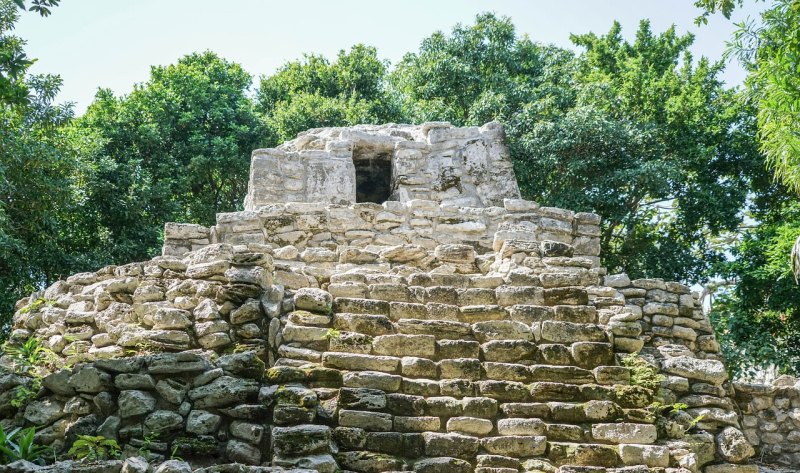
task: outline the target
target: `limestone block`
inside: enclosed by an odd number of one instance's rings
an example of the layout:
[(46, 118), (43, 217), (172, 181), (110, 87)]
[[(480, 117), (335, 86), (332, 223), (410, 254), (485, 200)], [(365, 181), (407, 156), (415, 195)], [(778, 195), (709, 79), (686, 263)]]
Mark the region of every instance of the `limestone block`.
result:
[(189, 265), (186, 270), (186, 276), (190, 278), (201, 279), (209, 278), (213, 276), (219, 276), (224, 275), (226, 271), (230, 268), (230, 264), (228, 261), (220, 260), (218, 261), (214, 261)]
[(385, 391), (399, 391), (403, 380), (401, 376), (372, 371), (362, 371), (360, 372), (348, 372), (343, 375), (343, 383), (345, 387), (360, 388), (366, 388), (377, 389)]
[(263, 438), (264, 432), (264, 426), (262, 425), (252, 423), (239, 420), (234, 420), (229, 427), (230, 432), (233, 436), (246, 441), (251, 444), (259, 444)]
[(138, 389), (150, 390), (155, 389), (155, 382), (151, 375), (143, 374), (135, 374), (123, 373), (116, 376), (114, 380), (114, 384), (119, 390)]
[(611, 467), (617, 466), (619, 461), (619, 457), (616, 446), (589, 444), (572, 443), (550, 442), (548, 456), (550, 460), (558, 464)]
[(224, 272), (225, 277), (230, 283), (249, 284), (254, 285), (266, 289), (272, 284), (272, 276), (271, 272), (264, 268), (259, 266), (234, 266)]
[(627, 444), (623, 444), (619, 446), (620, 457), (625, 465), (645, 465), (649, 467), (665, 467), (669, 466), (669, 450), (666, 446), (649, 445)]
[(231, 312), (229, 317), (232, 324), (236, 325), (259, 320), (262, 316), (260, 301), (256, 300), (248, 300), (248, 301)]
[(497, 431), (500, 436), (540, 436), (545, 434), (546, 426), (542, 420), (537, 418), (507, 418), (497, 420)]
[(438, 245), (434, 251), (435, 257), (442, 261), (458, 263), (472, 263), (475, 259), (476, 254), (474, 249), (471, 245), (455, 244)]
[(492, 340), (533, 340), (533, 334), (528, 326), (522, 323), (508, 320), (497, 320), (495, 321), (479, 322), (472, 325), (472, 330), (478, 342), (485, 343)]
[(397, 327), (400, 333), (413, 334), (432, 335), (438, 339), (460, 339), (472, 333), (472, 327), (468, 324), (458, 322), (438, 320), (429, 320), (405, 319), (397, 322)]
[(630, 383), (630, 371), (628, 368), (617, 366), (598, 366), (592, 370), (596, 381), (598, 384), (609, 385), (617, 384), (622, 385), (626, 385)]
[(543, 289), (538, 287), (504, 286), (499, 286), (495, 291), (498, 304), (503, 306), (526, 305), (539, 305), (544, 302)]
[(188, 462), (177, 460), (169, 460), (162, 463), (155, 469), (155, 473), (191, 473), (192, 469)]
[(345, 427), (354, 427), (363, 429), (367, 431), (391, 431), (393, 424), (392, 416), (390, 414), (367, 411), (359, 411), (344, 409), (340, 409), (338, 416), (339, 425)]
[(148, 415), (145, 419), (143, 425), (145, 433), (156, 433), (165, 434), (165, 433), (179, 430), (183, 424), (183, 417), (179, 414), (175, 412), (164, 410), (156, 410)]
[(601, 365), (609, 365), (613, 364), (613, 347), (610, 343), (594, 342), (576, 342), (571, 345), (570, 349), (572, 357), (578, 366), (586, 368), (592, 368)]
[(438, 365), (440, 378), (449, 379), (456, 379), (477, 380), (481, 379), (481, 365), (480, 360), (476, 359), (461, 358), (459, 359), (449, 359), (438, 362)]
[(498, 409), (498, 401), (489, 397), (464, 397), (461, 401), (462, 408), (461, 411), (464, 416), (486, 418), (490, 419), (496, 416)]
[(342, 388), (339, 391), (339, 404), (342, 408), (360, 410), (380, 410), (386, 407), (386, 395), (383, 391), (372, 389), (364, 389)]
[(380, 355), (401, 356), (410, 356), (428, 358), (433, 358), (436, 350), (436, 340), (434, 336), (430, 335), (417, 335), (395, 334), (378, 336), (373, 339), (373, 349), (374, 353)]
[(70, 376), (66, 384), (79, 393), (96, 393), (105, 391), (111, 386), (111, 376), (107, 373), (103, 372), (92, 366), (85, 366)]
[(478, 392), (483, 396), (490, 397), (502, 402), (525, 402), (530, 400), (531, 394), (530, 390), (524, 383), (508, 381), (495, 381), (489, 380), (487, 381), (480, 381), (476, 383), (478, 387)]
[(323, 366), (336, 369), (348, 370), (377, 371), (388, 373), (395, 373), (399, 372), (400, 364), (400, 359), (396, 357), (370, 355), (352, 354), (337, 352), (325, 352), (322, 356), (322, 360)]
[(644, 340), (636, 338), (614, 337), (614, 345), (615, 349), (622, 352), (633, 353), (638, 353), (643, 348), (644, 344)]
[(425, 458), (414, 463), (414, 470), (418, 473), (471, 473), (473, 469), (470, 463), (464, 460), (451, 457), (437, 457), (433, 458)]
[(656, 441), (657, 433), (655, 425), (649, 424), (619, 423), (611, 423), (607, 424), (596, 424), (592, 425), (592, 436), (597, 440), (618, 443), (652, 444)]
[(390, 334), (394, 332), (394, 327), (388, 317), (384, 315), (361, 314), (347, 313), (338, 313), (334, 315), (333, 324), (337, 330), (344, 330), (374, 336)]
[(493, 429), (493, 424), (490, 420), (486, 419), (471, 417), (453, 417), (448, 420), (446, 427), (448, 432), (452, 432), (481, 436), (489, 434)]
[(152, 467), (145, 458), (133, 456), (133, 457), (126, 458), (119, 473), (149, 473), (152, 471)]
[(494, 289), (484, 288), (470, 288), (458, 292), (458, 303), (460, 306), (483, 305), (496, 305), (496, 297)]
[(188, 392), (189, 399), (194, 402), (194, 407), (200, 409), (215, 407), (225, 406), (241, 402), (257, 393), (259, 389), (259, 383), (254, 380), (230, 377), (231, 376), (221, 376), (210, 383), (193, 389)]
[(331, 310), (333, 302), (333, 297), (328, 291), (312, 288), (300, 288), (295, 293), (294, 298), (293, 296), (295, 306), (297, 309), (326, 313)]
[(376, 300), (399, 302), (410, 302), (411, 298), (408, 287), (403, 284), (383, 283), (369, 285), (369, 295), (371, 299)]
[(311, 455), (317, 453), (328, 452), (331, 436), (331, 430), (329, 427), (320, 425), (300, 425), (288, 427), (274, 427), (272, 430), (273, 448), (276, 454), (283, 456), (290, 456)]
[(437, 354), (440, 359), (457, 358), (479, 358), (481, 347), (477, 341), (469, 340), (437, 340)]
[(25, 407), (24, 414), (24, 419), (36, 426), (46, 426), (51, 424), (67, 414), (64, 410), (64, 405), (56, 400), (46, 399), (40, 399), (31, 402)]
[(390, 303), (390, 318), (395, 321), (402, 319), (425, 319), (428, 315), (428, 309), (424, 304), (392, 301)]
[(215, 434), (221, 422), (221, 416), (202, 410), (192, 410), (187, 417), (186, 428), (187, 432), (199, 435), (211, 435)]
[(717, 450), (720, 456), (726, 461), (734, 463), (738, 463), (754, 455), (755, 451), (748, 441), (744, 434), (739, 429), (732, 427), (727, 427), (720, 432), (716, 437)]
[(329, 332), (327, 328), (321, 327), (295, 325), (290, 323), (285, 326), (284, 325), (282, 333), (283, 340), (289, 343), (294, 342), (309, 342), (326, 340)]
[(436, 363), (428, 359), (413, 357), (403, 357), (401, 360), (401, 371), (403, 376), (415, 378), (435, 378), (437, 375), (437, 367)]
[(367, 451), (352, 451), (348, 452), (341, 452), (336, 455), (336, 460), (339, 466), (335, 465), (330, 471), (332, 473), (342, 468), (346, 471), (355, 471), (371, 473), (375, 473), (393, 471), (402, 471), (405, 466), (403, 461), (395, 457), (386, 454)]
[(212, 320), (205, 322), (199, 322), (194, 324), (194, 328), (195, 334), (199, 337), (203, 337), (210, 334), (217, 333), (227, 333), (230, 329), (230, 325), (223, 320)]
[(676, 356), (678, 357), (668, 358), (663, 361), (663, 369), (668, 373), (689, 378), (708, 382), (717, 385), (722, 384), (727, 378), (727, 373), (724, 366), (720, 361), (709, 359), (699, 359), (686, 356)]
[(226, 448), (226, 454), (227, 458), (235, 462), (247, 465), (258, 465), (261, 461), (261, 450), (257, 447), (245, 442), (232, 439), (228, 441)]
[(394, 422), (393, 426), (395, 431), (402, 432), (414, 432), (437, 431), (441, 429), (441, 421), (439, 417), (431, 416), (395, 416), (393, 420)]
[(519, 362), (523, 360), (531, 362), (535, 359), (538, 352), (536, 345), (533, 341), (525, 340), (492, 340), (485, 343), (480, 346), (481, 351), (485, 360), (491, 362)]
[(542, 324), (542, 333), (541, 331), (542, 340), (555, 343), (571, 343), (579, 341), (598, 342), (604, 342), (608, 339), (601, 327), (593, 324), (580, 324), (567, 322), (551, 321), (545, 320)]
[(473, 323), (483, 321), (502, 320), (506, 319), (508, 315), (505, 309), (498, 305), (463, 305), (458, 308), (458, 320), (468, 323)]
[(546, 437), (542, 436), (516, 435), (511, 436), (493, 437), (483, 439), (481, 443), (484, 449), (491, 454), (515, 457), (529, 457), (543, 455), (547, 447)]
[(425, 444), (425, 455), (433, 457), (438, 457), (451, 455), (459, 458), (470, 459), (475, 457), (480, 447), (480, 439), (455, 433), (445, 433), (425, 432), (422, 434)]

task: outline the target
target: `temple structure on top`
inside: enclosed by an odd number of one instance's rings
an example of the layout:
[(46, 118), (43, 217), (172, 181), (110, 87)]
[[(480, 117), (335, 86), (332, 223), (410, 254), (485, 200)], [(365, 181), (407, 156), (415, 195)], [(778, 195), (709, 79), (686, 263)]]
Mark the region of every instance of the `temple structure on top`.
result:
[(502, 205), (503, 199), (520, 197), (502, 126), (495, 121), (480, 127), (456, 128), (447, 123), (436, 122), (419, 125), (359, 125), (354, 127), (312, 129), (275, 149), (260, 149), (253, 152), (248, 193), (245, 203), (245, 210), (256, 210), (264, 205), (287, 202), (304, 202), (344, 204), (393, 201), (406, 202), (417, 199), (468, 207), (485, 207)]

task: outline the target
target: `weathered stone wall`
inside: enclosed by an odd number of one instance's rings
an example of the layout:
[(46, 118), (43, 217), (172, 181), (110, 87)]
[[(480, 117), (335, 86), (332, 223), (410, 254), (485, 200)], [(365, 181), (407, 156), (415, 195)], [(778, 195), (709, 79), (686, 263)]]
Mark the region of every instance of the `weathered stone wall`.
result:
[(742, 422), (748, 441), (756, 448), (757, 456), (767, 462), (796, 467), (800, 464), (800, 380), (787, 375), (774, 381), (771, 385), (743, 383), (734, 383), (736, 403), (743, 414)]
[(302, 250), (313, 247), (332, 248), (343, 247), (360, 248), (377, 253), (384, 247), (411, 243), (431, 250), (441, 244), (457, 243), (473, 245), (479, 253), (497, 251), (504, 240), (538, 241), (551, 240), (572, 245), (576, 255), (591, 259), (599, 267), (600, 241), (600, 219), (597, 215), (539, 206), (535, 203), (518, 199), (507, 199), (497, 207), (459, 207), (426, 200), (414, 200), (403, 203), (391, 201), (380, 204), (357, 204), (346, 206), (300, 203), (279, 204), (264, 206), (260, 210), (218, 214), (216, 226), (208, 228), (197, 225), (168, 223), (165, 227), (164, 255), (179, 256), (213, 243), (269, 245), (279, 247), (290, 245)]
[[(689, 468), (700, 466), (712, 460), (716, 455), (726, 461), (737, 463), (753, 455), (753, 450), (747, 445), (741, 432), (740, 418), (733, 397), (733, 387), (728, 378), (714, 331), (697, 298), (686, 285), (654, 279), (631, 280), (624, 274), (606, 276), (605, 284), (616, 289), (615, 298), (624, 297), (631, 314), (636, 314), (635, 318), (613, 316), (609, 324), (613, 333), (629, 336), (639, 331), (639, 347), (632, 347), (655, 366), (659, 366), (665, 378), (658, 396), (661, 404), (683, 403), (685, 413), (666, 420), (662, 435), (672, 440), (666, 441), (679, 465)], [(695, 425), (690, 434), (686, 434), (687, 427)]]
[[(118, 438), (129, 453), (141, 447), (148, 432), (159, 431), (158, 453), (189, 445), (204, 451), (186, 454), (197, 464), (231, 461), (330, 472), (474, 472), (754, 473), (754, 467), (744, 464), (753, 452), (742, 433), (712, 329), (687, 287), (680, 284), (607, 275), (599, 263), (599, 216), (545, 207), (517, 199), (474, 201), (463, 207), (437, 194), (434, 200), (402, 199), (381, 204), (259, 203), (253, 192), (261, 177), (255, 174), (248, 211), (219, 215), (216, 226), (166, 224), (164, 255), (149, 261), (73, 276), (17, 304), (12, 341), (40, 337), (69, 366), (53, 371), (29, 405), (18, 410), (11, 405), (15, 386), (31, 382), (17, 373), (0, 377), (2, 426), (39, 424), (39, 438), (67, 448), (78, 432)], [(479, 130), (430, 125), (424, 132), (429, 143), (409, 145), (424, 128), (382, 127), (312, 131), (284, 147), (284, 153), (302, 153), (302, 147), (332, 150), (343, 136), (355, 154), (377, 156), (390, 149), (462, 149), (475, 133), (503, 136), (495, 124)], [(622, 359), (635, 352), (667, 377), (658, 390), (647, 389)], [(671, 409), (650, 406), (655, 400), (665, 407), (680, 401), (688, 407)]]
[(428, 123), (421, 125), (363, 125), (347, 128), (326, 128), (309, 130), (276, 149), (261, 149), (253, 152), (249, 189), (245, 204), (245, 210), (257, 210), (263, 206), (284, 202), (295, 202), (349, 204), (356, 203), (357, 163), (367, 161), (385, 161), (391, 188), (384, 199), (402, 202), (419, 199), (459, 206), (481, 207), (501, 204), (504, 198), (519, 198), (519, 193), (502, 126), (494, 121), (481, 127), (456, 128), (447, 123)]

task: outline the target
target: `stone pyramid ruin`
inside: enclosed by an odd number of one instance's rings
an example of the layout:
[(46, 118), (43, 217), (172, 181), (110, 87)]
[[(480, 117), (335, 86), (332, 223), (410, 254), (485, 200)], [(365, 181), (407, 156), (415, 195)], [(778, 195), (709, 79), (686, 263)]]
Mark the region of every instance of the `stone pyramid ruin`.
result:
[[(344, 472), (495, 473), (754, 473), (752, 438), (743, 432), (741, 401), (746, 405), (759, 392), (734, 394), (712, 328), (696, 297), (685, 284), (607, 274), (600, 264), (600, 215), (545, 207), (521, 199), (501, 124), (459, 128), (443, 123), (312, 129), (275, 149), (254, 150), (244, 211), (219, 214), (213, 227), (167, 222), (162, 257), (71, 276), (18, 303), (11, 338), (13, 344), (35, 337), (59, 356), (59, 364), (42, 378), (40, 391), (20, 408), (10, 402), (17, 388), (32, 382), (17, 372), (0, 377), (0, 416), (4, 427), (36, 425), (38, 439), (64, 453), (80, 434), (116, 439), (127, 456), (146, 455), (156, 463), (177, 455), (189, 463), (165, 462), (156, 471), (253, 472), (288, 471)], [(91, 472), (143, 472), (141, 463), (118, 460)], [(68, 471), (86, 471), (87, 466), (74, 461)], [(66, 470), (65, 461), (43, 469)]]

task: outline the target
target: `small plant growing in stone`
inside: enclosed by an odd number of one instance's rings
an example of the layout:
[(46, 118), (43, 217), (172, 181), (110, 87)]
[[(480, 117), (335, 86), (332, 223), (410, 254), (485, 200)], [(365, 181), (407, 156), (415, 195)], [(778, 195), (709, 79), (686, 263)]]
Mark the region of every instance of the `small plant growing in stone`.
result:
[(102, 436), (79, 435), (77, 439), (67, 453), (76, 460), (84, 462), (90, 462), (106, 460), (113, 458), (118, 458), (120, 455), (120, 448), (118, 444), (115, 440), (106, 438)]
[(686, 412), (689, 404), (681, 403), (665, 404), (656, 401), (650, 404), (647, 408), (656, 418), (656, 424), (664, 437), (678, 438), (682, 437), (684, 433), (694, 428), (704, 417), (702, 414), (693, 418)]
[(173, 447), (170, 454), (170, 460), (184, 461), (182, 457), (178, 456), (177, 454), (179, 447), (178, 445), (174, 446)]
[(623, 358), (622, 365), (630, 369), (630, 381), (631, 385), (640, 386), (654, 391), (658, 390), (665, 377), (657, 372), (658, 370), (645, 361), (642, 357), (635, 353), (631, 353)]
[(328, 328), (324, 336), (325, 339), (328, 340), (335, 338), (337, 339), (341, 337), (341, 333), (337, 330), (332, 328)]
[(41, 378), (36, 377), (32, 379), (31, 387), (20, 385), (15, 387), (13, 396), (10, 401), (10, 405), (18, 409), (25, 405), (30, 401), (36, 397), (41, 387)]
[(140, 356), (147, 355), (153, 353), (157, 353), (164, 352), (163, 348), (159, 345), (149, 340), (143, 340), (135, 344), (136, 354)]
[(6, 342), (3, 346), (3, 351), (11, 360), (16, 373), (27, 376), (40, 376), (45, 368), (54, 367), (57, 363), (59, 358), (54, 352), (43, 345), (40, 339), (32, 337), (21, 343)]
[(25, 429), (17, 428), (6, 434), (0, 426), (0, 463), (5, 464), (20, 460), (23, 460), (39, 464), (44, 464), (46, 454), (51, 452), (51, 448), (44, 446), (35, 444), (35, 427), (30, 427)]
[(60, 358), (51, 350), (43, 345), (40, 339), (32, 337), (21, 343), (9, 341), (3, 344), (2, 349), (5, 354), (10, 360), (15, 373), (29, 378), (30, 384), (16, 386), (10, 403), (13, 407), (20, 408), (37, 395), (41, 387), (42, 377), (54, 368), (61, 366)]
[(56, 301), (53, 299), (49, 299), (40, 297), (24, 307), (18, 311), (22, 314), (26, 314), (32, 312), (34, 312), (38, 310), (44, 305), (52, 306)]
[(155, 431), (146, 434), (143, 439), (142, 446), (138, 450), (138, 454), (144, 458), (149, 461), (152, 457), (152, 453), (151, 448), (153, 443), (158, 440), (160, 433)]

